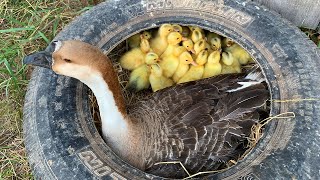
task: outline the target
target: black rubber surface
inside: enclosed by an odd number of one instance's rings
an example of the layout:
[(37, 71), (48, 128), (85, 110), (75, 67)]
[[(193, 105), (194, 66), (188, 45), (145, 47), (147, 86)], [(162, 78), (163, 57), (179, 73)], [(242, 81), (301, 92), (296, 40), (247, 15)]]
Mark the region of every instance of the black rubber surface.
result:
[[(179, 2), (171, 0), (154, 0), (150, 1), (132, 0), (108, 0), (77, 18), (58, 35), (55, 40), (77, 39), (87, 42), (102, 48), (107, 54), (118, 44), (133, 34), (143, 30), (153, 28), (163, 23), (177, 23), (185, 25), (196, 25), (208, 30), (216, 32), (231, 38), (248, 50), (261, 67), (267, 78), (272, 100), (277, 99), (291, 99), (320, 98), (320, 52), (312, 42), (300, 31), (274, 13), (250, 1), (232, 0), (183, 0)], [(103, 141), (94, 125), (88, 102), (88, 88), (77, 80), (67, 77), (57, 75), (48, 69), (36, 68), (31, 79), (26, 97), (24, 112), (24, 125), (25, 141), (29, 160), (37, 179), (162, 179), (136, 169), (124, 162), (115, 155)], [(320, 173), (319, 163), (320, 159), (320, 101), (281, 102), (271, 102), (271, 115), (287, 112), (294, 112), (297, 118), (272, 121), (265, 130), (266, 135), (249, 155), (227, 171), (209, 176), (208, 179), (317, 179)]]

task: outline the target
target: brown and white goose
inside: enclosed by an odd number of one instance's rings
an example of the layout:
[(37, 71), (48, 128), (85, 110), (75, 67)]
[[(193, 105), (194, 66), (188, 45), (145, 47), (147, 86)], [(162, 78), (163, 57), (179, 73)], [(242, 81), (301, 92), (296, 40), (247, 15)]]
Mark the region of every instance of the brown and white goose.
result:
[(147, 99), (139, 102), (133, 106), (127, 107), (121, 94), (119, 82), (110, 60), (96, 47), (79, 41), (70, 40), (66, 41), (55, 41), (50, 46), (55, 52), (43, 51), (29, 55), (24, 59), (24, 63), (50, 68), (58, 74), (77, 78), (91, 88), (98, 101), (101, 116), (103, 137), (108, 145), (123, 159), (137, 168), (154, 173), (161, 176), (178, 178), (186, 175), (179, 165), (153, 165), (158, 162), (171, 161), (181, 161), (186, 168), (191, 173), (208, 170), (214, 170), (224, 165), (224, 163), (237, 156), (243, 152), (243, 143), (250, 132), (250, 127), (259, 120), (258, 108), (264, 104), (268, 97), (268, 92), (264, 84), (261, 72), (252, 72), (248, 75), (240, 74), (223, 75), (215, 77), (182, 84), (160, 90)]

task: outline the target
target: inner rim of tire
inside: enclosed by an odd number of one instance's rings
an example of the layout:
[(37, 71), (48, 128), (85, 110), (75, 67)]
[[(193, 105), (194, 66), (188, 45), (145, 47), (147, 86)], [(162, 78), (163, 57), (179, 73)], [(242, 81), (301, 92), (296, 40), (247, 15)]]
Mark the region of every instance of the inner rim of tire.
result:
[[(125, 90), (126, 85), (129, 77), (129, 71), (125, 70), (121, 68), (119, 63), (118, 62), (119, 58), (129, 49), (127, 45), (126, 40), (124, 40), (119, 43), (118, 43), (116, 47), (112, 48), (108, 54), (108, 57), (112, 60), (114, 67), (118, 72), (118, 76), (120, 84), (122, 88), (122, 92), (125, 98), (126, 104), (128, 105), (137, 101), (142, 97), (150, 96), (153, 92), (149, 89), (138, 93), (133, 93)], [(99, 132), (101, 136), (101, 127), (99, 119), (99, 110), (97, 106), (97, 104), (93, 95), (92, 94), (88, 97), (90, 97), (91, 103), (91, 108), (90, 108), (94, 118), (96, 126), (99, 131)], [(247, 156), (254, 153), (255, 148), (253, 146), (253, 148), (243, 154), (243, 155), (239, 160), (239, 162), (243, 161)], [(228, 169), (238, 165), (236, 164), (231, 164), (231, 165)], [(142, 29), (135, 33), (138, 33), (147, 29)], [(203, 28), (214, 33), (215, 31), (209, 30), (205, 28)], [(218, 32), (216, 32), (220, 35), (224, 36), (226, 36)], [(262, 131), (267, 132), (268, 126), (267, 129)], [(258, 141), (260, 142), (263, 138), (263, 137)], [(239, 44), (236, 40), (235, 42)], [(186, 24), (182, 24), (180, 25), (184, 25)], [(199, 26), (202, 28), (204, 27)]]

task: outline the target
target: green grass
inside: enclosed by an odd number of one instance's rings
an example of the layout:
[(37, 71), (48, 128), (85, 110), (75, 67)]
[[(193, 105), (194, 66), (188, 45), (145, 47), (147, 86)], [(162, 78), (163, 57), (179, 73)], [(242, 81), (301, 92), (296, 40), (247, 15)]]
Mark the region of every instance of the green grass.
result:
[[(22, 64), (22, 59), (25, 55), (45, 48), (49, 42), (53, 39), (62, 28), (76, 16), (89, 9), (95, 3), (99, 0), (57, 0), (0, 0), (0, 93), (0, 180), (5, 179), (34, 179), (27, 162), (22, 134), (22, 111), (23, 101), (26, 90), (26, 86), (32, 70)], [(320, 48), (320, 42), (319, 35), (313, 31), (305, 29), (304, 31)]]
[(53, 39), (62, 28), (76, 16), (87, 10), (99, 1), (96, 0), (57, 0), (1, 0), (0, 3), (0, 91), (0, 174), (0, 180), (5, 179), (33, 179), (25, 154), (25, 149), (23, 144), (22, 123), (22, 107), (27, 84), (30, 76), (31, 69), (22, 64), (22, 60), (25, 55), (45, 48), (49, 42)]

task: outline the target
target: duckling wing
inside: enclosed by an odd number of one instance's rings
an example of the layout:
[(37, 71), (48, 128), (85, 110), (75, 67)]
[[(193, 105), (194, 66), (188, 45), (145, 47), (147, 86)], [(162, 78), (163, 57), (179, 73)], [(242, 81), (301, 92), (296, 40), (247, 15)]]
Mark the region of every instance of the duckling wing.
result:
[(146, 149), (146, 167), (148, 171), (161, 176), (176, 175), (175, 178), (185, 177), (185, 174), (179, 165), (152, 165), (157, 162), (176, 161), (182, 162), (189, 172), (194, 173), (201, 171), (217, 169), (232, 158), (241, 154), (239, 148), (245, 139), (245, 136), (249, 136), (251, 126), (259, 120), (259, 115), (255, 110), (264, 104), (268, 96), (267, 90), (263, 84), (257, 84), (253, 87), (250, 87), (229, 93), (227, 91), (231, 89), (235, 89), (241, 86), (237, 82), (244, 79), (243, 75), (225, 75), (183, 84), (160, 91), (148, 100), (141, 103), (141, 111), (145, 111), (143, 119), (145, 126), (153, 130), (142, 130), (149, 133), (145, 141)]

